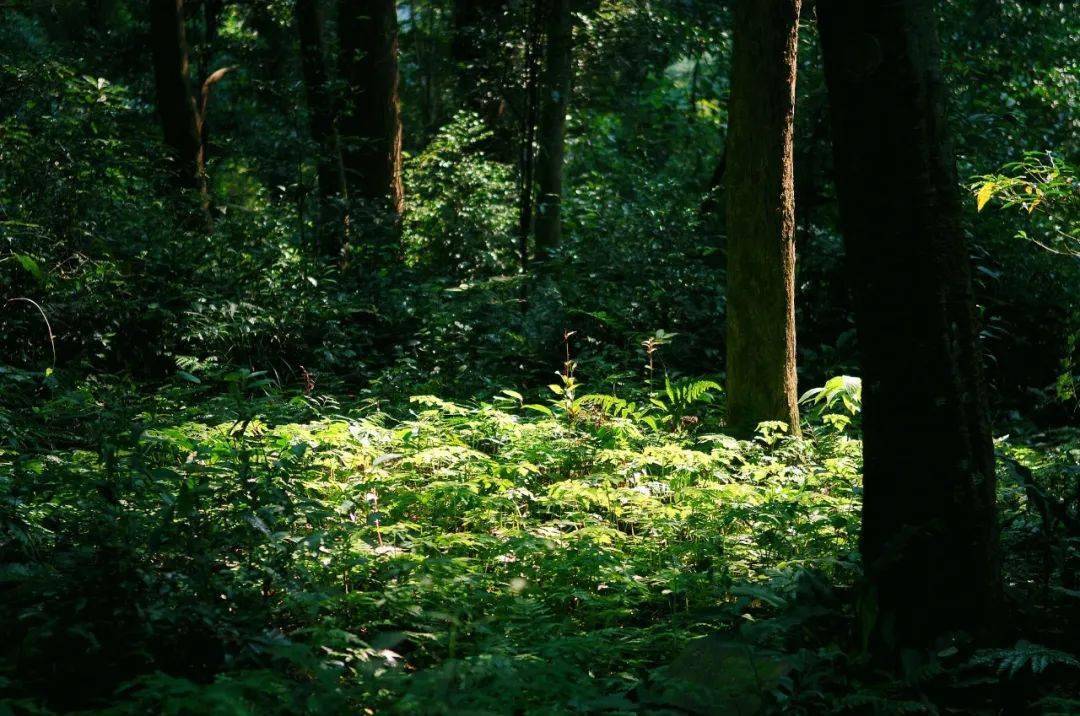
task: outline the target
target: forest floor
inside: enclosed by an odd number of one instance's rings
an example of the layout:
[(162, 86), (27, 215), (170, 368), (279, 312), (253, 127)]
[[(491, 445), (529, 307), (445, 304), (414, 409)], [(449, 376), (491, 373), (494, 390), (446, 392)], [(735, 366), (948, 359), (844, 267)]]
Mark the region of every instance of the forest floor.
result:
[(884, 676), (866, 663), (853, 610), (861, 584), (856, 549), (860, 501), (858, 410), (853, 394), (834, 389), (813, 409), (802, 440), (769, 425), (752, 441), (738, 441), (716, 431), (718, 385), (686, 380), (634, 403), (609, 396), (574, 396), (575, 385), (555, 385), (548, 401), (530, 404), (515, 391), (461, 404), (421, 395), (402, 405), (277, 391), (265, 375), (238, 370), (206, 381), (187, 374), (147, 395), (105, 381), (64, 388), (54, 379), (4, 369), (4, 387), (35, 399), (0, 415), (12, 441), (0, 451), (0, 578), (4, 637), (0, 660), (0, 713), (100, 709), (113, 713), (750, 713), (778, 709), (799, 712), (994, 712), (992, 704), (1004, 690), (1037, 713), (1074, 713), (1079, 661), (1069, 651), (1079, 591), (1061, 579), (1070, 548), (1030, 498), (1074, 489), (1080, 467), (1080, 430), (1063, 430), (999, 439), (999, 453), (1031, 468), (1039, 493), (1005, 459), (1001, 463), (1001, 503), (1011, 591), (1030, 603), (1020, 620), (1034, 629), (1008, 649), (973, 651), (962, 642), (909, 658), (902, 677)]

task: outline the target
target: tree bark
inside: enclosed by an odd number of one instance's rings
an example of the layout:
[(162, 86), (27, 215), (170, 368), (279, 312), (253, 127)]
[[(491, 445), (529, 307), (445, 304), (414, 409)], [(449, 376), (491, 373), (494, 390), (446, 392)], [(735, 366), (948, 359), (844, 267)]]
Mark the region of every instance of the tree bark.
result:
[(190, 82), (188, 52), (184, 22), (183, 0), (153, 0), (150, 4), (150, 29), (156, 91), (157, 108), (166, 144), (170, 147), (174, 164), (174, 172), (178, 188), (197, 192), (203, 218), (209, 221), (207, 188), (204, 168), (200, 118)]
[(797, 434), (799, 422), (795, 352), (794, 291), (795, 254), (794, 235), (793, 143), (798, 24), (801, 0), (740, 0), (735, 7), (728, 136), (726, 145), (727, 289), (727, 378), (728, 424), (737, 435), (750, 436), (761, 421), (782, 420)]
[(402, 175), (402, 125), (399, 102), (398, 47), (398, 25), (394, 0), (340, 0), (338, 23), (341, 57), (341, 74), (347, 86), (348, 97), (342, 110), (340, 127), (345, 175), (352, 197), (363, 201), (373, 208), (388, 209), (396, 220), (404, 210)]
[(317, 0), (296, 0), (295, 13), (300, 45), (301, 64), (308, 107), (309, 130), (316, 147), (316, 156), (319, 214), (317, 232), (319, 253), (325, 256), (335, 256), (340, 254), (346, 242), (347, 224), (345, 205), (347, 189), (339, 141), (335, 121), (335, 108), (329, 88), (322, 31), (322, 19)]
[(907, 646), (922, 648), (949, 631), (962, 630), (989, 638), (1000, 599), (993, 449), (979, 351), (968, 255), (960, 219), (961, 207), (954, 157), (948, 136), (936, 27), (930, 0), (820, 0), (817, 8), (831, 111), (836, 179), (847, 256), (854, 285), (863, 383), (864, 495), (861, 553), (871, 589), (868, 637), (882, 655)]
[(544, 265), (561, 244), (562, 232), (561, 211), (566, 115), (571, 84), (572, 30), (570, 0), (538, 0), (546, 37), (544, 69), (540, 90), (539, 120), (537, 134), (538, 144), (535, 164), (536, 184), (538, 193), (534, 228), (536, 261)]

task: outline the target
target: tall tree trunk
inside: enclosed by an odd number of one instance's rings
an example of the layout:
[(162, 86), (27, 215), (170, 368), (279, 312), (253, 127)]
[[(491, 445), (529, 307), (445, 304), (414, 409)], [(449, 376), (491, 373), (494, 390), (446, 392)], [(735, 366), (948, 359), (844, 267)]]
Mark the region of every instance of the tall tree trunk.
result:
[[(504, 109), (501, 62), (503, 58), (501, 42), (508, 8), (508, 0), (454, 0), (452, 17), (453, 25), (453, 38), (451, 44), (451, 56), (458, 69), (459, 94), (465, 101), (466, 107), (480, 114), (489, 128), (496, 132), (499, 128), (499, 119)], [(498, 146), (506, 146), (505, 137), (501, 137)]]
[[(202, 0), (203, 20), (203, 34), (201, 48), (198, 76), (202, 78), (200, 85), (204, 92), (208, 92), (206, 81), (215, 73), (211, 68), (214, 50), (218, 42), (220, 26), (220, 15), (223, 8), (223, 0)], [(200, 103), (200, 128), (204, 162), (208, 162), (211, 155), (210, 147), (209, 124), (203, 111), (204, 101)]]
[(322, 19), (317, 0), (296, 0), (295, 13), (300, 44), (301, 64), (308, 107), (309, 129), (317, 151), (317, 175), (319, 198), (318, 250), (321, 255), (332, 256), (339, 255), (345, 244), (347, 223), (345, 208), (346, 183), (335, 119), (335, 110), (329, 89), (322, 31)]
[[(533, 225), (535, 142), (537, 116), (540, 37), (539, 2), (531, 2), (526, 5), (524, 36), (525, 83), (523, 89), (524, 109), (521, 115), (519, 173), (519, 204), (518, 247), (519, 269), (524, 274), (527, 270), (530, 262), (529, 241)], [(522, 307), (524, 310), (526, 293), (523, 286)]]
[(705, 264), (711, 268), (726, 271), (726, 199), (725, 180), (727, 161), (725, 148), (719, 158), (710, 177), (704, 198), (698, 209), (698, 215), (703, 236), (703, 250), (705, 250)]
[(537, 138), (538, 144), (535, 166), (536, 184), (538, 192), (534, 229), (535, 235), (535, 259), (543, 266), (560, 245), (562, 234), (561, 209), (566, 115), (571, 83), (572, 43), (572, 30), (570, 0), (538, 0), (538, 7), (542, 9), (541, 19), (545, 28), (546, 42), (543, 77), (540, 89), (540, 102)]
[(183, 0), (151, 0), (150, 5), (150, 25), (157, 105), (165, 141), (171, 150), (178, 188), (197, 191), (202, 217), (209, 223), (208, 198), (204, 168), (200, 118), (195, 98), (190, 86), (188, 52), (184, 22)]
[(402, 175), (402, 124), (399, 104), (398, 47), (398, 25), (394, 0), (340, 0), (338, 24), (341, 56), (341, 73), (347, 86), (348, 97), (342, 110), (340, 125), (344, 168), (351, 196), (379, 209), (388, 209), (396, 219), (404, 210)]
[(836, 180), (848, 260), (854, 283), (864, 402), (864, 495), (861, 552), (872, 589), (874, 628), (868, 636), (884, 655), (904, 646), (925, 647), (936, 637), (956, 629), (988, 637), (1000, 597), (996, 523), (994, 458), (977, 338), (968, 256), (960, 220), (961, 208), (954, 157), (947, 134), (937, 35), (931, 0), (819, 0), (818, 12), (832, 120)]
[(105, 19), (109, 9), (106, 0), (85, 0), (86, 16), (86, 29), (100, 32), (106, 25)]
[(794, 238), (793, 139), (798, 24), (801, 0), (739, 0), (735, 7), (728, 138), (726, 143), (727, 295), (727, 389), (729, 426), (740, 436), (750, 435), (761, 421), (784, 420), (797, 433), (799, 425), (795, 348), (794, 291), (795, 253)]

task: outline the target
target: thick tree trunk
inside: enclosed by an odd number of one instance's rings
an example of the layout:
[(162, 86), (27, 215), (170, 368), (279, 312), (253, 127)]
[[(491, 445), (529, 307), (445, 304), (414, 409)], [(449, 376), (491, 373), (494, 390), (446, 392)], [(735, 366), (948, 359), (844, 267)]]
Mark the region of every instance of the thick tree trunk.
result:
[(734, 39), (725, 177), (727, 209), (727, 375), (728, 423), (736, 434), (747, 437), (761, 421), (776, 420), (787, 422), (795, 433), (799, 428), (795, 355), (794, 289), (795, 249), (794, 243), (793, 138), (798, 24), (801, 0), (738, 0), (734, 13)]
[(538, 193), (534, 226), (535, 238), (535, 259), (541, 264), (545, 264), (553, 252), (560, 248), (562, 232), (561, 211), (566, 114), (571, 84), (572, 32), (570, 0), (537, 0), (546, 37), (543, 79), (540, 88), (540, 101), (535, 172)]
[(295, 7), (296, 21), (300, 43), (301, 64), (306, 93), (310, 133), (316, 146), (317, 175), (319, 198), (318, 250), (321, 255), (334, 256), (339, 255), (345, 245), (347, 224), (345, 208), (346, 184), (339, 141), (335, 124), (335, 109), (329, 89), (322, 31), (322, 19), (317, 0), (297, 0)]
[(884, 655), (904, 646), (925, 647), (944, 633), (961, 629), (983, 637), (990, 635), (1000, 595), (995, 508), (994, 458), (978, 346), (967, 251), (960, 221), (961, 208), (954, 157), (948, 140), (936, 28), (930, 0), (819, 0), (818, 11), (832, 119), (837, 186), (849, 265), (855, 288), (857, 330), (861, 353), (864, 405), (864, 498), (861, 552), (872, 590), (872, 641)]
[(399, 104), (398, 45), (398, 25), (394, 0), (340, 0), (338, 24), (341, 56), (341, 73), (347, 85), (348, 97), (342, 109), (340, 128), (345, 173), (351, 196), (379, 209), (387, 209), (397, 218), (404, 210), (402, 178), (402, 124)]
[(177, 184), (182, 189), (197, 191), (203, 217), (208, 221), (208, 203), (201, 136), (201, 124), (195, 98), (190, 86), (188, 52), (184, 22), (183, 0), (150, 0), (150, 25), (157, 105), (165, 141), (171, 150)]

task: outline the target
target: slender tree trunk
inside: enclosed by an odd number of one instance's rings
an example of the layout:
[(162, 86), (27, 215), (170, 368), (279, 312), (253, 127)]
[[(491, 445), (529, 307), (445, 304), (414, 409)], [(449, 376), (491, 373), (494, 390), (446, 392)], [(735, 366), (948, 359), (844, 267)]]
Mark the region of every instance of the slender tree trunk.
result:
[(861, 552), (872, 591), (867, 620), (874, 624), (868, 636), (881, 654), (890, 655), (903, 646), (924, 647), (948, 631), (962, 630), (989, 637), (1000, 598), (996, 519), (994, 457), (983, 382), (955, 162), (947, 133), (937, 37), (931, 0), (819, 0), (818, 11), (832, 119), (836, 180), (848, 260), (855, 288), (857, 328), (863, 376), (864, 494)]
[(467, 107), (477, 112), (492, 130), (496, 130), (504, 104), (499, 63), (502, 58), (501, 42), (509, 0), (454, 0), (452, 19), (453, 23), (453, 37), (451, 45), (451, 54), (458, 70), (459, 93)]
[(440, 94), (438, 81), (445, 64), (445, 54), (440, 51), (440, 44), (437, 38), (438, 33), (436, 17), (438, 12), (433, 6), (414, 7), (411, 18), (412, 26), (412, 45), (415, 64), (414, 83), (421, 89), (419, 106), (422, 119), (421, 124), (425, 137), (431, 137), (441, 124)]
[(402, 178), (402, 124), (399, 104), (398, 47), (398, 25), (394, 0), (340, 0), (338, 24), (341, 55), (341, 73), (347, 85), (348, 98), (342, 110), (340, 125), (344, 169), (351, 196), (379, 209), (388, 209), (396, 220), (404, 210)]
[(85, 0), (86, 16), (86, 29), (97, 31), (101, 31), (105, 26), (105, 18), (107, 11), (106, 0)]
[(571, 84), (572, 32), (570, 0), (538, 0), (546, 37), (543, 80), (540, 89), (540, 105), (537, 137), (538, 145), (535, 168), (538, 194), (534, 229), (535, 233), (535, 258), (542, 266), (560, 246), (562, 234), (561, 211), (566, 115)]
[(793, 165), (793, 136), (798, 24), (801, 0), (738, 0), (734, 10), (734, 39), (725, 176), (727, 207), (727, 391), (729, 424), (736, 434), (747, 437), (761, 421), (776, 420), (787, 422), (794, 433), (800, 430), (795, 359), (794, 280), (795, 267)]
[[(451, 43), (451, 56), (460, 69), (462, 78), (472, 75), (483, 58), (485, 49), (484, 36), (487, 30), (484, 23), (488, 18), (489, 10), (488, 5), (496, 6), (502, 4), (501, 0), (454, 0), (452, 10), (453, 37)], [(467, 86), (463, 88), (468, 92), (475, 88)]]
[(726, 271), (726, 199), (725, 180), (727, 161), (725, 148), (715, 166), (707, 186), (705, 197), (699, 207), (698, 214), (703, 234), (703, 249), (708, 249), (705, 258), (706, 265), (715, 269)]
[(150, 0), (150, 25), (157, 105), (165, 141), (171, 150), (177, 184), (180, 189), (196, 191), (204, 219), (209, 222), (208, 201), (201, 137), (201, 123), (195, 97), (192, 93), (189, 76), (189, 64), (184, 21), (183, 0)]
[[(525, 84), (523, 94), (525, 105), (521, 118), (519, 175), (519, 207), (518, 250), (519, 266), (522, 273), (526, 272), (530, 263), (529, 240), (533, 228), (535, 141), (538, 100), (539, 50), (540, 32), (537, 1), (526, 5), (524, 41)], [(524, 310), (526, 292), (522, 292)]]
[(347, 219), (345, 211), (346, 183), (335, 119), (335, 111), (329, 87), (322, 32), (322, 19), (317, 0), (296, 0), (295, 13), (300, 44), (301, 64), (308, 107), (309, 130), (316, 147), (317, 176), (319, 197), (318, 244), (319, 253), (326, 256), (335, 256), (341, 253), (346, 240)]
[[(220, 15), (222, 8), (223, 0), (202, 0), (204, 34), (202, 41), (202, 51), (200, 55), (200, 67), (198, 75), (203, 79), (199, 86), (204, 87), (206, 81), (215, 73), (211, 68), (214, 49), (218, 41), (220, 24)], [(200, 106), (200, 124), (201, 140), (203, 151), (204, 163), (208, 162), (211, 155), (210, 147), (209, 124)]]

